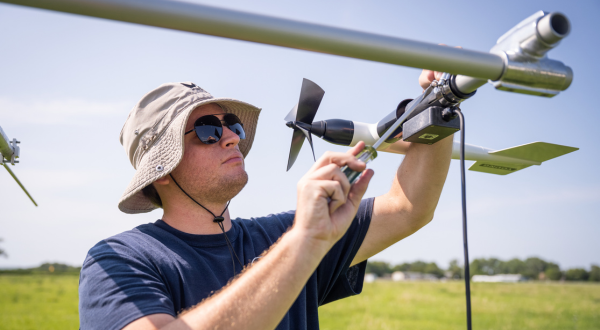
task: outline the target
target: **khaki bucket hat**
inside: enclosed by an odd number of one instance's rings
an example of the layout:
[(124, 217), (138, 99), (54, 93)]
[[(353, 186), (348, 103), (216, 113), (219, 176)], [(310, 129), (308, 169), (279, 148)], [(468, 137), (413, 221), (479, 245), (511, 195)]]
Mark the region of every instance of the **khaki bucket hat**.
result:
[(245, 158), (251, 148), (254, 138), (258, 119), (261, 109), (247, 103), (230, 98), (216, 98), (206, 91), (191, 82), (177, 82), (164, 84), (145, 95), (131, 111), (120, 133), (120, 140), (132, 165), (136, 170), (135, 175), (125, 190), (119, 202), (118, 206), (121, 211), (132, 214), (149, 212), (157, 208), (142, 194), (142, 189), (158, 179), (168, 174), (178, 166), (184, 154), (184, 132), (187, 121), (192, 111), (199, 106), (211, 103), (215, 103), (221, 106), (226, 113), (232, 113), (239, 117), (244, 126), (247, 137), (239, 142), (239, 149)]

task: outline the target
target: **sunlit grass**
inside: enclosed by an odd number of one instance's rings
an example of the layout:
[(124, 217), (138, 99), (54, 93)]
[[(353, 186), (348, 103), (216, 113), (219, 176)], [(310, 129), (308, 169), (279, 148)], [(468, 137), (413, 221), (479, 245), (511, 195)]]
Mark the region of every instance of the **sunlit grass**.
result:
[(78, 306), (78, 275), (1, 275), (0, 280), (0, 329), (79, 329)]
[[(319, 310), (321, 330), (343, 329), (465, 329), (465, 318), (464, 287), (462, 282), (376, 282), (365, 284), (363, 294), (326, 305)], [(473, 283), (473, 329), (600, 329), (600, 285), (580, 283), (532, 283), (511, 284)], [(78, 311), (78, 275), (0, 275), (0, 329), (75, 329), (79, 328)]]
[[(464, 283), (460, 282), (435, 283), (427, 282), (383, 282), (365, 283), (362, 295), (342, 300), (322, 307), (319, 309), (321, 329), (466, 329)], [(473, 329), (600, 329), (600, 284), (587, 284), (537, 283), (472, 283)]]

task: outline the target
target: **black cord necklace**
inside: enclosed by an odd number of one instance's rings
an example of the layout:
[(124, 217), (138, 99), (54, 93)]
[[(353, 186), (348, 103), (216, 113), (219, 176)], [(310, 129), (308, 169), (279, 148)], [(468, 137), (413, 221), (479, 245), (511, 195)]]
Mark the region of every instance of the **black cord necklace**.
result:
[(234, 255), (240, 265), (241, 269), (243, 269), (243, 265), (234, 250), (232, 244), (227, 235), (225, 231), (223, 223), (224, 219), (223, 215), (228, 208), (230, 201), (227, 204), (225, 208), (221, 214), (217, 216), (211, 211), (202, 205), (189, 195), (177, 182), (171, 174), (169, 174), (173, 181), (183, 193), (198, 205), (207, 211), (214, 217), (213, 222), (217, 223), (222, 231), (228, 246), (232, 261), (233, 272), (234, 276), (236, 272), (235, 269), (235, 264)]

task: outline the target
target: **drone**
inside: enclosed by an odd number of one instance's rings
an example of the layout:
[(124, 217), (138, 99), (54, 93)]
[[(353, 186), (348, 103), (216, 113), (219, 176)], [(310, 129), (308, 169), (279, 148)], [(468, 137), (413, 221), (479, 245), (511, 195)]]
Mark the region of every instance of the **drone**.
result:
[[(452, 158), (460, 158), (465, 287), (467, 314), (467, 329), (472, 330), (469, 256), (468, 252), (465, 159), (476, 160), (469, 170), (493, 174), (506, 175), (572, 152), (578, 148), (542, 142), (536, 142), (501, 150), (493, 150), (465, 143), (464, 130), (464, 117), (459, 107), (462, 103), (475, 95), (478, 88), (485, 84), (486, 80), (443, 72), (439, 80), (435, 80), (417, 97), (400, 102), (396, 109), (377, 122), (370, 124), (341, 119), (313, 121), (325, 92), (319, 85), (307, 79), (303, 80), (299, 101), (284, 119), (293, 132), (287, 167), (288, 171), (294, 164), (305, 140), (309, 141), (314, 159), (313, 134), (330, 143), (352, 147), (362, 140), (366, 145), (355, 158), (367, 163), (375, 159), (378, 151), (405, 154), (407, 149), (405, 142), (428, 144), (433, 144), (455, 133), (460, 130), (460, 143), (454, 142)], [(499, 79), (491, 82), (498, 90), (548, 97), (552, 97), (569, 87), (573, 76), (572, 70), (561, 62), (549, 59), (545, 54), (570, 33), (570, 23), (563, 14), (539, 11), (526, 19), (498, 39), (491, 52), (499, 55), (504, 61), (504, 69)], [(362, 175), (345, 165), (341, 170), (352, 184)]]
[[(379, 143), (376, 150), (390, 153), (405, 154), (407, 150), (407, 142), (433, 144), (459, 131), (459, 121), (455, 113), (461, 103), (474, 95), (478, 87), (485, 84), (484, 80), (444, 73), (439, 81), (434, 81), (418, 98), (401, 101), (397, 108), (376, 123), (365, 123), (342, 119), (331, 119), (313, 122), (325, 92), (320, 86), (308, 79), (303, 79), (299, 100), (284, 119), (287, 126), (293, 129), (293, 133), (287, 166), (288, 172), (294, 164), (305, 140), (309, 142), (314, 158), (313, 135), (333, 144), (352, 147), (362, 140), (368, 147)], [(568, 87), (572, 79), (572, 71), (562, 63), (547, 58), (546, 53), (557, 45), (570, 31), (569, 22), (563, 14), (539, 11), (521, 22), (499, 39), (491, 51), (504, 57), (509, 66), (501, 80), (489, 81), (499, 90), (548, 97), (552, 97)], [(501, 150), (494, 150), (464, 143), (464, 159), (475, 161), (468, 170), (499, 175), (506, 175), (575, 151), (579, 148), (543, 142), (534, 142)], [(532, 84), (537, 70), (552, 68), (555, 82), (546, 77)], [(452, 158), (460, 159), (460, 143), (454, 140)], [(530, 83), (515, 83), (515, 78), (528, 79)], [(511, 65), (515, 72), (510, 72)]]
[[(299, 102), (284, 119), (287, 126), (293, 129), (292, 140), (288, 159), (287, 172), (291, 169), (296, 160), (305, 140), (309, 142), (314, 157), (314, 149), (312, 137), (314, 135), (332, 144), (347, 146), (354, 146), (360, 141), (364, 141), (366, 145), (372, 145), (376, 143), (393, 123), (399, 119), (404, 110), (408, 100), (401, 102), (397, 109), (383, 118), (379, 122), (370, 124), (342, 119), (331, 119), (314, 122), (313, 121), (325, 92), (322, 88), (310, 80), (305, 78), (302, 83)], [(579, 148), (538, 141), (500, 150), (495, 150), (471, 144), (465, 144), (465, 159), (475, 161), (468, 170), (499, 175), (507, 175), (567, 154), (579, 150)], [(377, 151), (399, 154), (405, 154), (408, 145), (402, 141), (426, 144), (432, 144), (459, 130), (457, 117), (447, 121), (443, 117), (443, 107), (430, 107), (419, 115), (410, 119), (379, 147)], [(453, 141), (452, 159), (460, 159), (460, 145), (459, 141)]]

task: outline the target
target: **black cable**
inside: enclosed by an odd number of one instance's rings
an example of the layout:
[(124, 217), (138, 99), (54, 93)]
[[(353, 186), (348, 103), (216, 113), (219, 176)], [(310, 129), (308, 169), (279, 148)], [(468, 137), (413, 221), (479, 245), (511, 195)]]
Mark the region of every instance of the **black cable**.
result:
[[(224, 227), (222, 223), (222, 221), (215, 221), (213, 222), (217, 222), (223, 233), (227, 243), (231, 258), (232, 262), (233, 273), (235, 276), (235, 263), (234, 258), (232, 252), (233, 250), (231, 246), (233, 246), (232, 245), (227, 236), (225, 233)], [(237, 259), (237, 254), (236, 257)], [(239, 263), (239, 258), (238, 261)]]
[(466, 297), (467, 319), (467, 329), (472, 330), (471, 313), (471, 305), (470, 282), (469, 255), (468, 257), (467, 225), (466, 187), (465, 160), (465, 155), (464, 151), (465, 143), (465, 128), (464, 117), (459, 108), (454, 110), (458, 114), (460, 122), (460, 160), (462, 203), (463, 243), (464, 251), (464, 273)]
[[(233, 257), (235, 254), (235, 257), (240, 265), (241, 269), (243, 269), (243, 265), (239, 258), (235, 252), (235, 251), (231, 242), (225, 232), (224, 226), (221, 219), (221, 221), (215, 221), (213, 222), (217, 222), (222, 231), (230, 249), (230, 254), (232, 254), (232, 263), (234, 263)], [(234, 267), (234, 275), (235, 273), (235, 265)]]
[(224, 220), (223, 215), (228, 208), (230, 201), (227, 204), (225, 208), (219, 216), (217, 216), (211, 211), (202, 205), (189, 195), (178, 183), (170, 173), (169, 175), (173, 181), (184, 194), (198, 205), (207, 211), (214, 217), (213, 222), (217, 223), (222, 231), (228, 246), (232, 261), (233, 272), (234, 276), (236, 272), (235, 269), (235, 264), (234, 255), (240, 265), (241, 269), (243, 269), (243, 265), (236, 253), (225, 231), (224, 226), (222, 223)]

